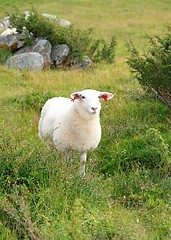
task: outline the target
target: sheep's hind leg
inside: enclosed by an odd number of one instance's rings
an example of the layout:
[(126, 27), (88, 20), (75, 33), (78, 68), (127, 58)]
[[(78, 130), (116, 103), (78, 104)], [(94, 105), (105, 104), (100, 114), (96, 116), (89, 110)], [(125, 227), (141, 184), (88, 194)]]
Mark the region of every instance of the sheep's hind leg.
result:
[(85, 166), (87, 157), (87, 153), (85, 152), (81, 154), (80, 161), (80, 172), (79, 170), (80, 175), (85, 176)]

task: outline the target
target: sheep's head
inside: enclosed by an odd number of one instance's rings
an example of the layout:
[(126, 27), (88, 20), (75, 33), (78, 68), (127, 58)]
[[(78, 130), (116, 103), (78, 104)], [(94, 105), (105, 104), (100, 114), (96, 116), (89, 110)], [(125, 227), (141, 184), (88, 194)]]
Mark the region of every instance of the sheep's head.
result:
[(112, 98), (113, 98), (114, 95), (111, 93), (105, 92), (101, 92), (94, 90), (82, 90), (84, 91), (75, 92), (70, 95), (71, 98), (73, 102), (76, 100), (77, 100), (78, 104), (78, 108), (82, 108), (80, 109), (87, 113), (93, 115), (99, 114), (101, 109), (101, 105), (99, 100), (103, 100), (106, 101)]

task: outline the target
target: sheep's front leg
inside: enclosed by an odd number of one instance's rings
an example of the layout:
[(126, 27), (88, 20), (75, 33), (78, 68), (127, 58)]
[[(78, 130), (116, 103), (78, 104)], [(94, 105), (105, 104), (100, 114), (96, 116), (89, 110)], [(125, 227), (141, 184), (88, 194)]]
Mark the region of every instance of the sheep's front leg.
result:
[(87, 153), (85, 152), (81, 154), (80, 161), (80, 172), (79, 170), (80, 175), (83, 175), (84, 177), (85, 173), (85, 166), (87, 157)]

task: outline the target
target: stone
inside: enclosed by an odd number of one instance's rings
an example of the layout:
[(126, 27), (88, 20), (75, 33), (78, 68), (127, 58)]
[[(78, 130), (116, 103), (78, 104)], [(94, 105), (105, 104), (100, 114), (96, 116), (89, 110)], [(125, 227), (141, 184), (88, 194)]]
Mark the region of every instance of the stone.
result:
[(47, 18), (52, 21), (56, 21), (57, 24), (64, 27), (68, 27), (71, 26), (71, 23), (68, 21), (62, 18), (55, 16), (57, 15), (46, 14), (48, 13), (44, 13), (41, 15)]
[(68, 21), (64, 19), (59, 17), (57, 20), (57, 24), (64, 27), (68, 27), (71, 26), (71, 23)]
[(37, 52), (41, 54), (43, 56), (45, 65), (49, 65), (51, 62), (50, 53), (51, 55), (51, 48), (52, 50), (51, 44), (48, 40), (42, 39), (40, 39), (34, 47), (33, 45), (32, 52)]
[(51, 55), (51, 59), (56, 66), (62, 64), (66, 59), (69, 53), (69, 49), (68, 45), (64, 44), (60, 44), (62, 45), (57, 45), (52, 47)]
[(9, 28), (10, 25), (9, 16), (5, 17), (4, 17), (0, 23), (0, 30), (6, 29)]
[(37, 52), (43, 56), (44, 60), (44, 64), (47, 66), (51, 64), (51, 60), (50, 56), (51, 52), (51, 47), (52, 49), (50, 42), (48, 40), (39, 38), (36, 38), (33, 42), (33, 44), (32, 45), (28, 45), (18, 50), (15, 54), (16, 55), (27, 52)]
[(0, 36), (5, 36), (13, 34), (17, 34), (16, 28), (8, 28), (0, 34)]
[(88, 56), (84, 55), (82, 59), (83, 60), (77, 59), (79, 58), (74, 58), (71, 63), (72, 68), (79, 70), (85, 70), (90, 68), (93, 64), (93, 63)]
[(29, 37), (24, 34), (11, 34), (9, 35), (0, 35), (0, 48), (10, 48), (14, 50), (18, 49), (23, 46), (24, 46), (26, 38), (27, 40), (28, 38)]
[(44, 67), (44, 60), (41, 54), (40, 54), (36, 52), (30, 52), (28, 53), (24, 53), (17, 55), (11, 57), (7, 59), (6, 64), (7, 67), (9, 67), (21, 70), (25, 69), (28, 70), (42, 70)]
[(83, 56), (82, 63), (81, 61), (80, 68), (82, 69), (86, 69), (90, 68), (93, 64), (93, 63), (88, 56), (84, 55), (86, 56)]

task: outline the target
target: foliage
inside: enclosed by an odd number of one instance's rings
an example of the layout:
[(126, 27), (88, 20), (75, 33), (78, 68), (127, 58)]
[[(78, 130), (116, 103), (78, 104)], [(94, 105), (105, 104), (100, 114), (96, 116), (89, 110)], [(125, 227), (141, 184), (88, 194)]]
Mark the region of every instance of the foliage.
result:
[(164, 141), (159, 132), (155, 128), (151, 128), (144, 134), (139, 135), (141, 136), (136, 136), (132, 138), (133, 139), (128, 138), (119, 143), (113, 148), (111, 153), (106, 156), (106, 159), (101, 162), (101, 171), (106, 174), (108, 173), (115, 174), (115, 169), (119, 168), (118, 169), (126, 171), (130, 169), (134, 169), (136, 166), (148, 169), (155, 169), (159, 171), (161, 175), (166, 173), (171, 167), (171, 161), (168, 146)]
[(32, 10), (29, 17), (25, 17), (25, 13), (21, 13), (19, 12), (10, 16), (11, 25), (16, 27), (18, 32), (20, 33), (24, 32), (29, 34), (30, 32), (35, 37), (44, 37), (49, 40), (52, 46), (59, 44), (66, 44), (69, 46), (70, 50), (69, 56), (67, 62), (66, 60), (66, 65), (69, 66), (82, 61), (85, 55), (89, 57), (94, 62), (99, 62), (104, 61), (108, 63), (114, 63), (115, 49), (116, 41), (114, 37), (112, 37), (111, 42), (107, 43), (104, 39), (99, 39), (95, 40), (92, 35), (92, 29), (86, 30), (81, 30), (73, 26), (67, 27), (63, 27), (58, 24), (56, 19), (49, 19), (39, 14), (36, 10)]
[[(40, 112), (42, 107), (46, 101), (55, 96), (52, 93), (48, 92), (43, 93), (37, 92), (39, 93), (33, 93), (25, 95), (18, 97), (14, 97), (9, 100), (8, 98), (8, 103), (10, 102), (19, 106), (24, 110), (27, 110), (34, 109), (39, 112)], [(3, 102), (6, 103), (6, 101)]]
[(171, 77), (170, 79), (171, 71), (171, 28), (168, 28), (168, 33), (163, 37), (158, 36), (152, 37), (148, 36), (150, 46), (147, 52), (141, 55), (131, 42), (127, 44), (129, 52), (131, 53), (131, 57), (127, 61), (129, 66), (131, 67), (133, 72), (141, 85), (147, 87), (148, 91), (156, 94), (163, 103), (171, 110), (171, 104), (170, 106), (171, 98)]
[(4, 64), (2, 63), (6, 62), (7, 58), (13, 55), (12, 54), (12, 53), (10, 49), (8, 49), (0, 48), (0, 64)]
[[(57, 152), (35, 139), (29, 140), (23, 135), (19, 138), (11, 135), (11, 130), (5, 128), (1, 125), (1, 139), (0, 143), (2, 164), (1, 167), (1, 183), (0, 208), (3, 229), (7, 229), (6, 234), (3, 230), (4, 238), (8, 236), (12, 236), (16, 239), (53, 239), (57, 238), (62, 239), (114, 239), (117, 237), (125, 239), (135, 238), (142, 239), (148, 239), (148, 236), (143, 229), (146, 224), (154, 228), (155, 236), (168, 236), (170, 225), (170, 218), (166, 215), (160, 215), (163, 220), (162, 230), (161, 233), (156, 231), (158, 211), (164, 212), (166, 211), (170, 212), (169, 207), (163, 208), (164, 204), (170, 202), (170, 178), (162, 179), (159, 173), (141, 168), (135, 168), (134, 171), (124, 172), (115, 172), (115, 176), (107, 178), (94, 172), (90, 169), (85, 178), (80, 178), (77, 174), (76, 164), (74, 155), (72, 156), (73, 162), (62, 162)], [(128, 209), (141, 209), (146, 206), (147, 212), (144, 216), (140, 214), (135, 215)], [(149, 219), (148, 211), (153, 211), (153, 219)], [(89, 164), (93, 166), (94, 162), (90, 160)], [(17, 134), (18, 129), (12, 129)], [(132, 218), (136, 219), (137, 223), (131, 220)], [(145, 238), (141, 237), (142, 232)]]
[[(15, 135), (1, 125), (1, 159), (3, 163), (1, 166), (1, 180), (0, 211), (2, 218), (3, 231), (4, 237), (12, 236), (16, 239), (74, 239), (72, 238), (81, 239), (113, 239), (117, 238), (129, 240), (131, 238), (146, 239), (150, 236), (151, 232), (155, 232), (156, 236), (167, 237), (170, 229), (170, 213), (171, 209), (168, 207), (170, 202), (170, 182), (169, 178), (163, 179), (158, 172), (136, 167), (133, 171), (121, 172), (116, 171), (115, 175), (107, 178), (89, 169), (87, 176), (83, 179), (78, 176), (75, 156), (73, 155), (73, 162), (65, 162), (61, 161), (60, 156), (52, 149), (47, 147), (36, 139), (26, 139), (27, 134), (24, 134), (18, 138), (17, 133), (19, 129), (13, 129)], [(158, 211), (164, 212), (161, 216), (163, 220), (162, 230), (156, 230)], [(143, 224), (151, 226), (149, 234), (145, 233)], [(148, 212), (142, 212), (135, 214), (135, 209), (142, 211), (145, 208)], [(153, 213), (153, 219), (149, 218), (151, 210)], [(89, 160), (94, 170), (93, 161)], [(135, 222), (130, 220), (135, 218)], [(143, 232), (144, 237), (140, 237)], [(134, 209), (131, 213), (130, 209)], [(169, 215), (166, 215), (167, 210)]]
[[(2, 92), (1, 96), (0, 135), (0, 179), (1, 183), (0, 190), (0, 206), (2, 239), (82, 239), (138, 239), (142, 240), (153, 239), (167, 239), (170, 233), (171, 199), (171, 188), (170, 170), (168, 165), (170, 153), (168, 147), (170, 134), (168, 120), (168, 110), (157, 101), (149, 98), (137, 89), (139, 84), (133, 86), (128, 78), (123, 82), (123, 78), (115, 80), (116, 74), (111, 66), (101, 64), (98, 69), (86, 72), (70, 71), (59, 71), (56, 75), (56, 71), (32, 72), (21, 72), (1, 67), (1, 86)], [(108, 102), (102, 102), (101, 121), (103, 133), (100, 145), (95, 151), (89, 153), (86, 168), (86, 175), (83, 179), (78, 175), (79, 163), (79, 154), (72, 153), (68, 161), (64, 161), (57, 151), (48, 146), (39, 139), (37, 135), (38, 122), (40, 115), (40, 109), (48, 98), (55, 96), (69, 96), (69, 93), (75, 89), (82, 89), (89, 86), (104, 91), (110, 91), (115, 93), (115, 99)], [(100, 82), (95, 81), (100, 78)]]

